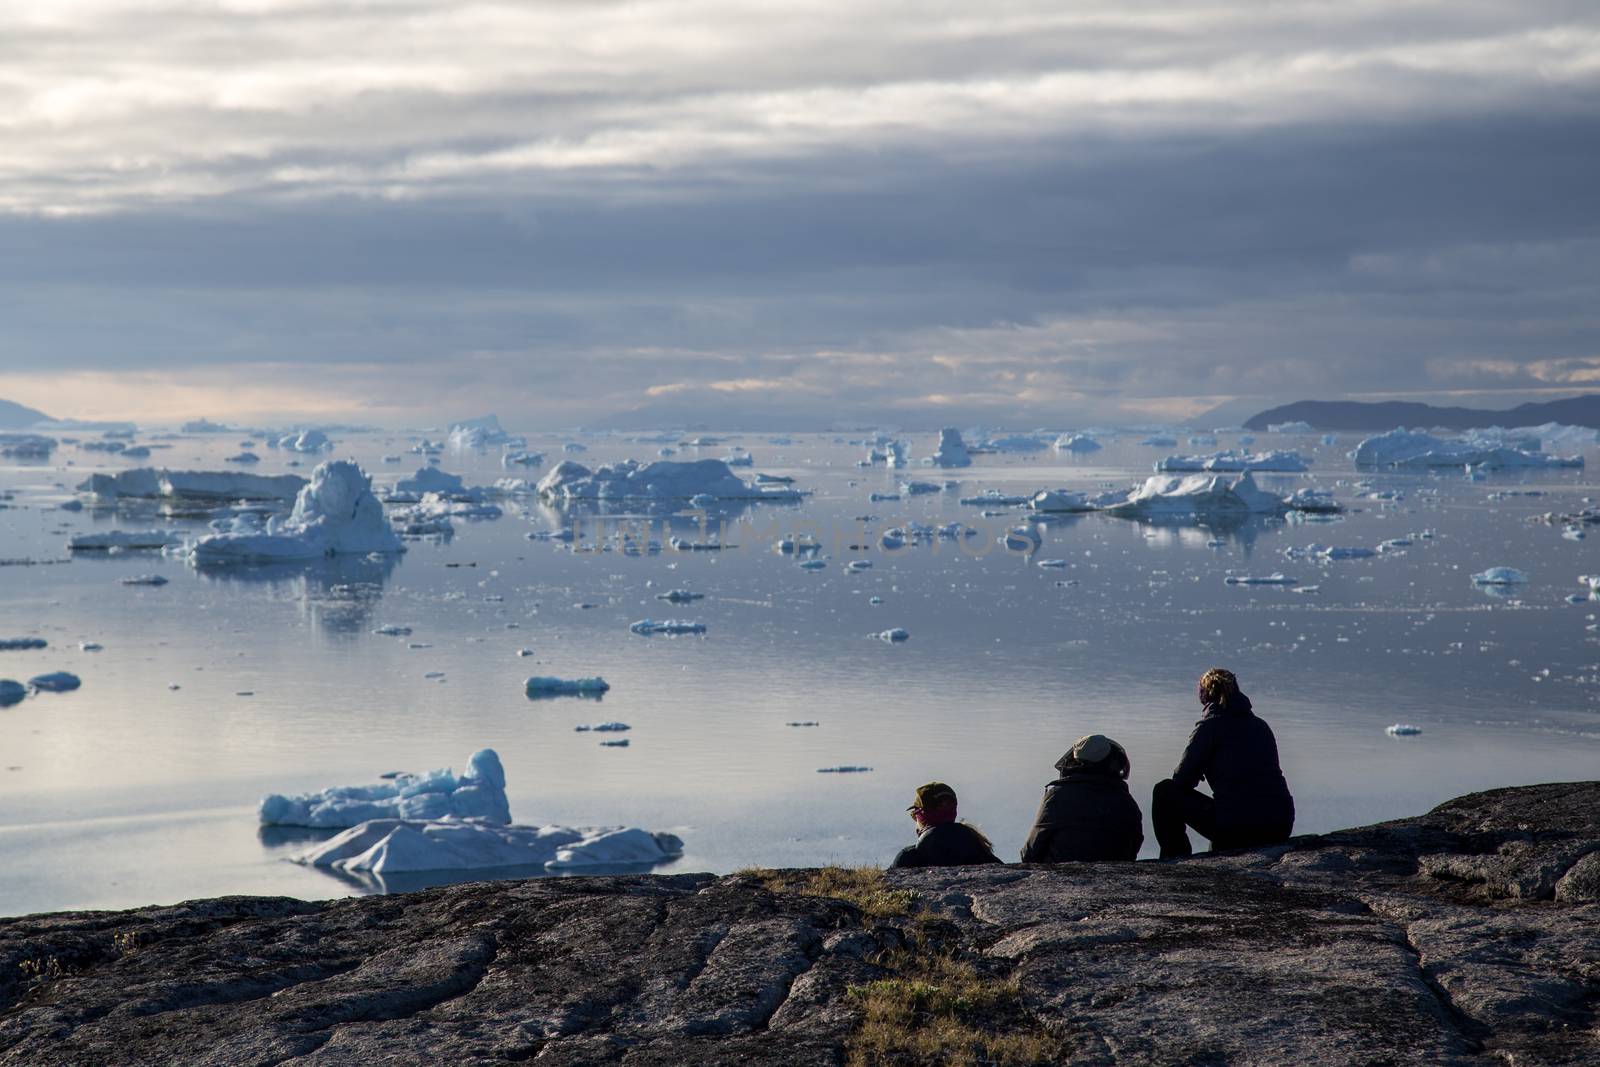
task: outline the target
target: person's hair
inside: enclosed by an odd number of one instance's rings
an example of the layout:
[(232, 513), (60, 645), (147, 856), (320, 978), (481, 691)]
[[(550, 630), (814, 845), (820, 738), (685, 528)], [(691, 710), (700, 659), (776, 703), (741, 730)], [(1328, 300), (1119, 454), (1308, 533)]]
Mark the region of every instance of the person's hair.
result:
[(962, 819), (961, 824), (974, 834), (984, 848), (992, 852), (993, 846), (989, 838), (980, 830), (974, 824)]
[(1216, 704), (1224, 708), (1229, 708), (1231, 699), (1240, 695), (1237, 679), (1232, 672), (1219, 667), (1215, 667), (1206, 671), (1200, 678), (1199, 687), (1201, 693), (1207, 702)]

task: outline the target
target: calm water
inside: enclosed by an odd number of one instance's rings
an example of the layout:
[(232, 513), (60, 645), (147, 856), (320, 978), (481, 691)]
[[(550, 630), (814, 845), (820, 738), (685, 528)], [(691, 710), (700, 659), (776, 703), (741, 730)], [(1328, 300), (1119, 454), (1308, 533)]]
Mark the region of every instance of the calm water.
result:
[[(1333, 523), (1257, 522), (1229, 530), (1154, 527), (1098, 515), (1050, 523), (1032, 560), (993, 544), (1013, 517), (984, 517), (955, 498), (992, 488), (1021, 494), (1056, 486), (1095, 491), (1143, 477), (1162, 450), (1111, 439), (1092, 457), (982, 456), (960, 472), (857, 470), (862, 450), (830, 435), (801, 435), (784, 445), (742, 434), (761, 471), (793, 475), (811, 499), (727, 516), (729, 551), (635, 556), (593, 549), (596, 517), (511, 502), (500, 520), (458, 523), (449, 544), (415, 543), (400, 561), (205, 573), (151, 552), (0, 569), (0, 636), (40, 635), (46, 651), (0, 652), (0, 678), (67, 669), (84, 678), (79, 692), (38, 695), (0, 713), (0, 913), (140, 905), (232, 892), (323, 897), (370, 890), (285, 861), (305, 841), (262, 837), (253, 816), (258, 795), (372, 781), (382, 772), (455, 765), (480, 746), (500, 751), (517, 822), (638, 825), (681, 835), (687, 854), (666, 871), (885, 861), (912, 836), (903, 808), (921, 781), (946, 779), (1004, 857), (1017, 854), (1054, 760), (1081, 733), (1106, 732), (1129, 748), (1140, 806), (1175, 762), (1197, 712), (1193, 681), (1209, 665), (1229, 665), (1276, 731), (1304, 833), (1411, 815), (1464, 791), (1600, 774), (1600, 644), (1591, 630), (1600, 602), (1568, 603), (1580, 574), (1600, 572), (1600, 535), (1574, 543), (1532, 517), (1600, 497), (1589, 470), (1490, 477), (1356, 474), (1339, 445), (1259, 434), (1255, 447), (1295, 447), (1315, 460), (1313, 475), (1257, 476), (1268, 487), (1327, 486), (1355, 510)], [(169, 519), (55, 510), (87, 472), (141, 465), (220, 470), (238, 436), (176, 438), (149, 460), (123, 461), (64, 445), (49, 464), (0, 466), (0, 558), (64, 559), (66, 536), (81, 530), (186, 525)], [(382, 464), (414, 439), (399, 435), (339, 435), (334, 457), (355, 457), (382, 482), (416, 470), (420, 457)], [(884, 553), (877, 531), (907, 520), (970, 523), (980, 537)], [(613, 688), (602, 702), (526, 699), (521, 682), (532, 673), (605, 676)], [(1313, 543), (1366, 547), (1428, 529), (1436, 534), (1398, 555), (1320, 565), (1282, 552)], [(785, 531), (818, 533), (829, 566), (809, 573), (769, 547)], [(582, 463), (654, 457), (658, 444), (586, 435)], [(709, 625), (705, 638), (640, 638), (627, 625), (643, 616), (692, 618)], [(1487, 595), (1468, 576), (1495, 564), (1517, 566), (1532, 578), (1509, 598)], [(445, 454), (442, 467), (480, 485), (503, 476), (497, 454)], [(961, 480), (958, 492), (869, 503), (904, 477)], [(630, 748), (603, 748), (573, 725), (607, 719), (631, 723)], [(1227, 573), (1289, 573), (1320, 592), (1225, 585)], [(525, 534), (577, 523), (578, 551)], [(653, 537), (695, 532), (693, 519), (654, 520)], [(708, 597), (676, 608), (654, 595), (681, 586)], [(292, 456), (260, 448), (259, 473), (281, 473)], [(149, 572), (170, 579), (160, 588), (120, 586), (118, 578)], [(1404, 494), (1394, 503), (1361, 499), (1357, 481)], [(1420, 737), (1389, 738), (1383, 727), (1403, 720), (1423, 727)], [(555, 462), (567, 437), (530, 435)], [(868, 636), (897, 625), (913, 636), (894, 646)], [(910, 435), (913, 459), (932, 451), (934, 435)], [(373, 635), (382, 624), (411, 625), (409, 638)], [(817, 774), (837, 764), (872, 766), (867, 774)], [(864, 574), (843, 569), (850, 558), (874, 560)]]

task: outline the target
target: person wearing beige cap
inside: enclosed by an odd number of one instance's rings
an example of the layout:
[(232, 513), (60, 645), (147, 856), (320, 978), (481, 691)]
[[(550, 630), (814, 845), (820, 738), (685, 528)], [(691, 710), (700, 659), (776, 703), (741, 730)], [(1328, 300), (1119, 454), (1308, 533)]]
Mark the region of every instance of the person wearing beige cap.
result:
[(1059, 777), (1047, 785), (1036, 819), (1020, 855), (1023, 863), (1053, 863), (1079, 861), (1135, 860), (1143, 841), (1143, 816), (1126, 783), (1132, 766), (1122, 746), (1102, 734), (1092, 734), (1079, 738), (1055, 764)]
[(891, 868), (976, 865), (1002, 862), (993, 853), (989, 840), (974, 827), (957, 821), (957, 799), (955, 791), (947, 784), (935, 781), (919, 787), (908, 810), (917, 826), (918, 842), (902, 849), (890, 864)]

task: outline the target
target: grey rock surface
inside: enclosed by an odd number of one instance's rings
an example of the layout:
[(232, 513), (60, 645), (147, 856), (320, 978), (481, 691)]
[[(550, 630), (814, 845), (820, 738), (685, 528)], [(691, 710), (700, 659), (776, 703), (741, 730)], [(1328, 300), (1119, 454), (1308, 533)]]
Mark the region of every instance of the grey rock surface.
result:
[(1284, 846), (1168, 862), (890, 871), (886, 886), (915, 894), (912, 913), (873, 917), (846, 900), (791, 891), (769, 877), (693, 875), (552, 879), (480, 883), (394, 896), (319, 902), (230, 897), (121, 912), (67, 913), (0, 920), (0, 1064), (481, 1064), (526, 1061), (568, 1065), (843, 1064), (862, 1013), (853, 990), (884, 975), (894, 950), (932, 944), (1013, 986), (1030, 1023), (1057, 1043), (1051, 1061), (1092, 1064), (1600, 1064), (1600, 782), (1506, 789), (1457, 799), (1421, 817), (1293, 841)]

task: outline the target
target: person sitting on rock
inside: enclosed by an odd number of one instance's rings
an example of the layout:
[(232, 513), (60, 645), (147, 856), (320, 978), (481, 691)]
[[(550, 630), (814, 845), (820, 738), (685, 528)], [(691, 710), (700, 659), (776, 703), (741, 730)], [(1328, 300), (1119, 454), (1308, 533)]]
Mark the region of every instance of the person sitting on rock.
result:
[[(1295, 813), (1293, 799), (1280, 768), (1277, 746), (1270, 726), (1253, 713), (1251, 702), (1240, 690), (1234, 674), (1215, 667), (1200, 677), (1197, 694), (1204, 708), (1172, 777), (1155, 784), (1152, 797), (1152, 820), (1162, 859), (1192, 855), (1186, 827), (1191, 827), (1209, 840), (1214, 849), (1247, 848), (1282, 843), (1292, 834)], [(1202, 794), (1196, 787), (1204, 777), (1213, 795)]]
[(1022, 850), (1022, 863), (1052, 863), (1076, 861), (1134, 860), (1143, 842), (1143, 816), (1126, 783), (1131, 764), (1123, 747), (1102, 734), (1091, 734), (1079, 739), (1055, 764), (1060, 777), (1047, 785), (1033, 827)]
[(935, 781), (917, 788), (913, 803), (908, 809), (917, 826), (918, 841), (900, 850), (891, 864), (892, 868), (976, 865), (1003, 862), (993, 854), (991, 842), (972, 825), (957, 822), (957, 795), (949, 785)]

